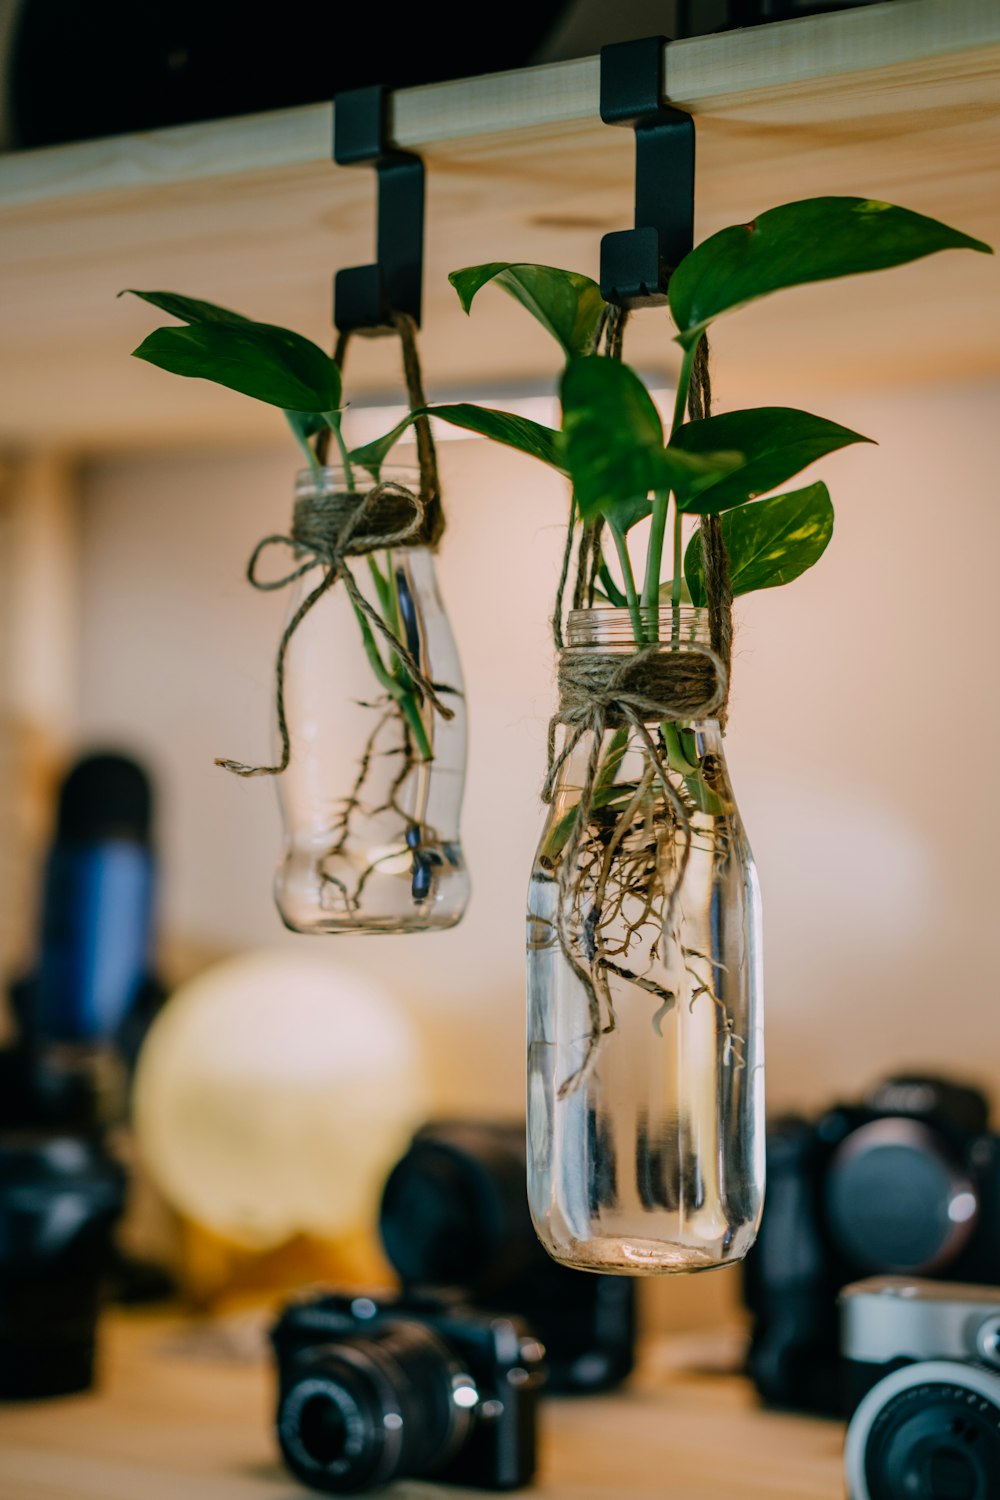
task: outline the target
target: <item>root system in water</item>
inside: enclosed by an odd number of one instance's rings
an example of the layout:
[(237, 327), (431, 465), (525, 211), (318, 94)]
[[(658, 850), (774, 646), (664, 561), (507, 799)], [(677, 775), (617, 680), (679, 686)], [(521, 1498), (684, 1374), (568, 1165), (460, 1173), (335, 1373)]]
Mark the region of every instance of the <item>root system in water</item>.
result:
[[(591, 1027), (582, 1063), (559, 1087), (560, 1098), (572, 1093), (595, 1064), (602, 1041), (617, 1028), (616, 1006), (632, 991), (651, 998), (651, 1029), (659, 1036), (665, 1018), (679, 1003), (716, 1005), (723, 1014), (725, 1061), (741, 1065), (743, 1042), (717, 993), (724, 965), (710, 953), (685, 941), (682, 906), (684, 874), (692, 857), (709, 861), (713, 870), (728, 858), (731, 846), (730, 797), (724, 774), (711, 754), (700, 759), (692, 752), (687, 775), (670, 773), (669, 794), (656, 767), (648, 760), (635, 781), (613, 781), (624, 754), (628, 734), (623, 731), (605, 754), (603, 772), (598, 774), (585, 827), (576, 829), (581, 804), (560, 807), (538, 861), (536, 883), (560, 885), (554, 919), (534, 913), (529, 946), (546, 947), (556, 943), (586, 993)], [(667, 762), (668, 748), (662, 727), (657, 733), (658, 761)], [(572, 859), (572, 870), (562, 869)]]

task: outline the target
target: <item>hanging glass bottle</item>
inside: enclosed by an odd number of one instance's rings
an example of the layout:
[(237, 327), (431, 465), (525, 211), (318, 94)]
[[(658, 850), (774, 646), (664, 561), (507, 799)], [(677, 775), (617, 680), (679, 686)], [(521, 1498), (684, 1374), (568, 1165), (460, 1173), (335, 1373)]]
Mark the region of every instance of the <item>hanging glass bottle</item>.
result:
[[(658, 720), (653, 711), (657, 673), (697, 672), (711, 656), (705, 610), (660, 610), (639, 644), (628, 610), (573, 610), (560, 666), (572, 752), (554, 768), (550, 805), (532, 872), (528, 914), (528, 1106), (529, 1198), (535, 1226), (548, 1251), (560, 1262), (592, 1271), (665, 1272), (705, 1269), (741, 1259), (754, 1239), (763, 1197), (764, 1147), (759, 894), (753, 861), (729, 780), (719, 722), (710, 716)], [(589, 723), (577, 711), (580, 686), (600, 708)]]
[[(438, 588), (432, 547), (426, 541), (375, 547), (378, 533), (399, 530), (398, 495), (417, 489), (416, 472), (394, 468), (381, 472), (382, 499), (355, 529), (350, 566), (355, 587), (416, 664), (428, 691), (347, 587), (329, 588), (312, 604), (290, 637), (284, 665), (284, 708), (292, 744), (288, 764), (278, 783), (287, 847), (276, 878), (276, 900), (285, 924), (295, 931), (398, 933), (450, 927), (460, 920), (470, 887), (458, 833), (465, 772), (466, 730), (462, 677), (456, 647)], [(362, 497), (346, 489), (341, 469), (325, 468), (318, 477), (308, 470), (297, 476), (296, 497), (300, 541), (305, 542), (311, 516), (348, 512)], [(297, 580), (289, 606), (290, 625), (317, 584), (315, 572), (308, 570)]]

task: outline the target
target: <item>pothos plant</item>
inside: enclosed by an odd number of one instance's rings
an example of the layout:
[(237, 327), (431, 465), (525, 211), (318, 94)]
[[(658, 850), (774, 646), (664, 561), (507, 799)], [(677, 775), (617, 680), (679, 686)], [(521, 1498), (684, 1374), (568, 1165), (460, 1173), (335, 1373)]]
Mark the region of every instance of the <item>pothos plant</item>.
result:
[[(455, 271), (449, 276), (466, 313), (480, 290), (491, 282), (512, 296), (552, 334), (566, 359), (560, 382), (562, 425), (557, 431), (518, 415), (462, 403), (425, 408), (435, 417), (517, 449), (562, 473), (571, 481), (576, 513), (585, 522), (601, 517), (608, 527), (621, 576), (617, 584), (605, 562), (599, 571), (608, 599), (633, 611), (639, 637), (646, 631), (637, 610), (654, 610), (662, 598), (665, 542), (669, 536), (669, 601), (705, 602), (698, 547), (681, 552), (684, 517), (721, 514), (734, 596), (790, 582), (818, 560), (832, 534), (833, 512), (826, 486), (819, 482), (787, 495), (760, 500), (814, 461), (850, 444), (872, 441), (828, 420), (785, 406), (748, 409), (686, 422), (686, 407), (698, 346), (716, 318), (781, 289), (897, 266), (949, 248), (992, 253), (990, 246), (940, 222), (890, 204), (853, 197), (824, 197), (784, 205), (712, 235), (686, 256), (670, 278), (669, 306), (682, 359), (668, 434), (649, 391), (630, 366), (594, 352), (605, 307), (597, 283), (579, 273), (533, 264), (491, 263)], [(309, 466), (319, 473), (319, 435), (333, 434), (348, 490), (355, 488), (359, 469), (376, 481), (391, 451), (419, 413), (412, 413), (378, 441), (350, 451), (344, 441), (342, 376), (336, 362), (314, 342), (290, 330), (254, 321), (221, 306), (171, 292), (133, 292), (187, 326), (158, 328), (133, 351), (135, 356), (178, 375), (203, 378), (282, 409)], [(628, 534), (645, 518), (651, 519), (644, 559), (637, 567), (628, 549)]]
[[(832, 535), (833, 509), (824, 483), (762, 499), (820, 457), (869, 439), (838, 424), (795, 408), (765, 407), (684, 420), (699, 344), (716, 317), (783, 288), (901, 265), (944, 249), (964, 248), (991, 254), (989, 246), (933, 219), (886, 203), (852, 197), (825, 197), (784, 205), (711, 236), (686, 256), (670, 278), (669, 305), (682, 358), (668, 431), (644, 382), (627, 364), (595, 352), (605, 308), (597, 283), (580, 273), (532, 264), (490, 263), (453, 272), (450, 279), (467, 313), (481, 289), (494, 283), (526, 308), (554, 338), (566, 360), (560, 381), (561, 427), (556, 431), (518, 415), (462, 403), (424, 408), (435, 417), (519, 450), (569, 478), (574, 516), (584, 524), (600, 519), (606, 527), (618, 576), (603, 553), (597, 565), (603, 599), (631, 611), (637, 643), (657, 635), (660, 603), (702, 605), (707, 601), (698, 536), (684, 548), (684, 519), (720, 514), (734, 596), (787, 583), (818, 561)], [(135, 290), (134, 294), (184, 324), (156, 329), (133, 351), (136, 357), (178, 375), (203, 378), (281, 409), (310, 468), (320, 476), (320, 451), (332, 437), (340, 457), (346, 490), (358, 488), (359, 471), (376, 483), (391, 451), (420, 412), (411, 413), (383, 438), (351, 451), (344, 440), (341, 369), (321, 347), (291, 330), (255, 321), (219, 305), (171, 292)], [(360, 612), (359, 625), (374, 676), (407, 716), (420, 757), (433, 753), (422, 723), (420, 693), (399, 660), (384, 652)], [(391, 596), (391, 575), (369, 559), (378, 608), (391, 629), (400, 608)], [(629, 534), (648, 519), (643, 557), (635, 558)], [(679, 742), (671, 751), (678, 763), (687, 763)]]
[[(575, 523), (596, 538), (588, 601), (628, 610), (636, 660), (655, 650), (662, 630), (682, 650), (682, 606), (710, 603), (700, 526), (685, 544), (685, 522), (717, 516), (733, 596), (786, 584), (817, 563), (833, 535), (833, 506), (823, 482), (772, 494), (819, 458), (869, 438), (822, 417), (786, 406), (708, 414), (689, 397), (703, 342), (715, 318), (784, 288), (893, 267), (950, 248), (992, 253), (987, 245), (932, 219), (886, 203), (837, 196), (788, 204), (711, 236), (686, 257), (669, 278), (669, 308), (681, 357), (673, 410), (666, 430), (650, 392), (636, 371), (598, 346), (607, 312), (595, 282), (577, 273), (530, 264), (492, 263), (456, 271), (450, 278), (467, 313), (481, 289), (493, 283), (524, 306), (555, 337), (563, 356), (560, 429), (552, 430), (505, 412), (462, 410), (461, 424), (533, 456), (564, 474), (571, 483), (570, 537)], [(655, 1031), (672, 1008), (704, 998), (717, 1017), (723, 1060), (741, 1064), (745, 1040), (736, 1022), (747, 1017), (743, 945), (722, 953), (717, 904), (725, 875), (745, 853), (735, 805), (715, 742), (680, 713), (665, 710), (652, 729), (647, 721), (656, 696), (607, 720), (602, 709), (589, 713), (585, 694), (555, 716), (565, 727), (563, 758), (592, 730), (595, 742), (562, 791), (555, 781), (562, 759), (551, 760), (546, 796), (554, 802), (536, 863), (529, 903), (529, 946), (539, 950), (542, 987), (554, 983), (548, 955), (557, 946), (590, 1014), (579, 1034), (584, 1049), (558, 1090), (561, 1098), (573, 1091), (592, 1067), (602, 1038), (616, 1029), (619, 1004), (629, 992), (653, 998)], [(692, 858), (700, 870), (699, 889), (678, 900)], [(368, 450), (369, 463), (400, 435), (399, 428)]]

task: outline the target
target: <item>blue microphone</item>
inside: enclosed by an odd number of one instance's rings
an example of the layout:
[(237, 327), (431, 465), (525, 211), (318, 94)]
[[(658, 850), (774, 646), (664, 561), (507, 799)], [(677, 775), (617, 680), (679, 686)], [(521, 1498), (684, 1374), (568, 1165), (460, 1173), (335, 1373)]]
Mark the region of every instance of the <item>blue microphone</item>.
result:
[(55, 840), (47, 861), (43, 894), (40, 955), (30, 986), (30, 1028), (37, 1044), (116, 1042), (151, 979), (155, 866), (151, 840), (152, 795), (149, 780), (139, 764), (119, 754), (97, 754), (81, 759), (69, 772), (60, 791)]

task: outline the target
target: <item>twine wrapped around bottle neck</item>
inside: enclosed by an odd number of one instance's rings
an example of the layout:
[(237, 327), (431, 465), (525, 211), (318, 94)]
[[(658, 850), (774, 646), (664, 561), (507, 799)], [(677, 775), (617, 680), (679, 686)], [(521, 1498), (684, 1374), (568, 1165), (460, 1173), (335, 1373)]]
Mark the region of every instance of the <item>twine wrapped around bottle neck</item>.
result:
[[(587, 998), (591, 1028), (583, 1061), (559, 1089), (561, 1098), (578, 1086), (596, 1062), (602, 1037), (615, 1028), (615, 1011), (609, 976), (626, 974), (619, 962), (603, 952), (599, 926), (580, 935), (573, 927), (574, 893), (581, 878), (576, 859), (591, 825), (604, 762), (606, 729), (627, 728), (645, 753), (646, 770), (632, 796), (613, 812), (612, 826), (604, 825), (604, 867), (610, 867), (655, 780), (679, 842), (663, 913), (663, 930), (669, 932), (691, 855), (694, 834), (687, 807), (675, 782), (661, 725), (716, 717), (724, 727), (729, 685), (732, 635), (732, 597), (724, 541), (718, 517), (703, 517), (700, 523), (710, 643), (655, 641), (626, 654), (590, 647), (566, 646), (563, 631), (563, 609), (576, 534), (576, 499), (571, 502), (570, 517), (552, 621), (553, 638), (558, 654), (559, 705), (549, 724), (547, 773), (542, 791), (543, 802), (552, 802), (563, 767), (589, 734), (590, 742), (574, 816), (558, 860), (555, 932), (562, 953)], [(572, 600), (575, 609), (594, 608), (602, 557), (602, 518), (581, 524)], [(711, 398), (707, 340), (703, 337), (697, 350), (688, 400), (688, 416), (697, 421), (710, 414)], [(606, 310), (594, 345), (620, 360), (627, 313), (613, 306)], [(657, 995), (665, 1007), (675, 998), (647, 976), (629, 973), (630, 982)], [(556, 750), (560, 729), (564, 730), (561, 749)]]
[[(542, 800), (550, 801), (559, 771), (586, 731), (592, 730), (598, 743), (605, 727), (627, 723), (666, 722), (716, 716), (724, 729), (728, 697), (732, 642), (732, 593), (723, 533), (717, 516), (702, 516), (700, 524), (711, 649), (693, 644), (680, 651), (664, 651), (658, 641), (626, 657), (589, 648), (582, 651), (566, 646), (563, 630), (563, 610), (573, 551), (577, 509), (573, 500), (551, 624), (558, 657), (560, 704), (550, 723), (548, 765)], [(602, 518), (581, 524), (573, 597), (573, 608), (594, 608), (601, 557)], [(688, 397), (688, 415), (699, 421), (711, 413), (711, 385), (707, 336), (703, 335), (697, 348)], [(595, 349), (603, 345), (607, 357), (621, 359), (628, 311), (613, 306), (606, 308), (595, 339)], [(558, 725), (565, 725), (569, 731), (558, 757), (555, 747)]]
[[(558, 662), (559, 705), (549, 724), (548, 769), (542, 793), (543, 801), (551, 802), (562, 768), (588, 733), (593, 735), (597, 754), (606, 730), (628, 725), (644, 731), (647, 724), (717, 718), (726, 700), (728, 680), (725, 664), (712, 648), (700, 642), (685, 642), (678, 647), (669, 642), (654, 642), (628, 655), (603, 651), (598, 647), (564, 647)], [(666, 763), (654, 739), (646, 730), (643, 737), (648, 743), (661, 784), (670, 789)], [(568, 730), (561, 749), (555, 750), (559, 725)]]
[[(291, 747), (284, 698), (287, 651), (297, 628), (322, 597), (341, 579), (356, 612), (365, 618), (405, 668), (415, 687), (446, 721), (454, 717), (454, 711), (444, 703), (410, 651), (363, 595), (353, 576), (348, 559), (399, 546), (437, 547), (444, 529), (435, 448), (426, 416), (415, 420), (420, 474), (419, 494), (394, 481), (375, 484), (365, 492), (328, 492), (319, 488), (296, 499), (289, 533), (268, 535), (257, 544), (247, 566), (248, 582), (264, 593), (286, 588), (316, 566), (323, 568), (323, 579), (304, 599), (287, 624), (279, 644), (275, 672), (275, 709), (282, 754), (275, 765), (253, 765), (221, 757), (215, 764), (243, 778), (283, 774), (290, 761)], [(411, 412), (426, 406), (415, 336), (415, 323), (407, 315), (395, 314), (393, 320), (403, 351), (404, 372)], [(257, 576), (260, 557), (274, 545), (290, 549), (299, 565), (271, 581)], [(349, 335), (339, 337), (335, 359), (342, 369)], [(329, 438), (316, 447), (321, 465), (326, 460)]]

